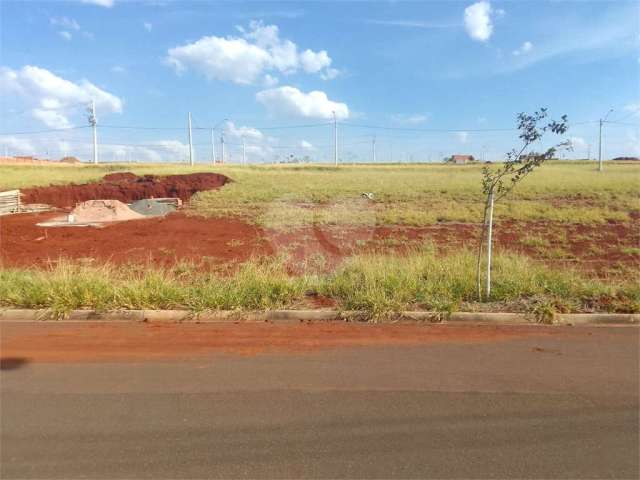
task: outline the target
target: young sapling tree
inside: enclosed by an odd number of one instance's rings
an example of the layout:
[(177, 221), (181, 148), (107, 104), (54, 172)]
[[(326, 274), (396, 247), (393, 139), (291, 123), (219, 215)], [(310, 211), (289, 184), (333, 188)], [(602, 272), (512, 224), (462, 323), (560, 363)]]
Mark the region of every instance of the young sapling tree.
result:
[(535, 143), (540, 141), (547, 132), (556, 135), (563, 135), (568, 129), (567, 116), (563, 115), (560, 121), (552, 120), (547, 120), (547, 108), (542, 108), (532, 114), (518, 113), (517, 118), (517, 127), (522, 145), (518, 148), (509, 151), (504, 162), (496, 167), (485, 166), (482, 171), (482, 191), (485, 197), (482, 230), (478, 247), (477, 270), (476, 278), (478, 298), (482, 302), (482, 293), (481, 270), (483, 245), (486, 237), (487, 247), (487, 258), (485, 292), (486, 299), (490, 299), (491, 289), (491, 265), (493, 222), (493, 215), (494, 205), (512, 191), (515, 186), (538, 167), (548, 160), (554, 157), (560, 149), (571, 149), (570, 141), (563, 141), (550, 147), (545, 151), (541, 153), (530, 150)]

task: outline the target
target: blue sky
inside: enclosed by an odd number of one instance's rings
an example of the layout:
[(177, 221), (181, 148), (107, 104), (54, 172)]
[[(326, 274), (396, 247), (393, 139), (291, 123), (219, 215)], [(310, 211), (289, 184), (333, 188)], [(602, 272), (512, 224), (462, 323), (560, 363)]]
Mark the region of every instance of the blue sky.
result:
[[(146, 161), (185, 158), (187, 112), (192, 111), (197, 161), (210, 160), (210, 127), (216, 127), (216, 143), (224, 131), (229, 161), (239, 161), (243, 138), (249, 163), (296, 155), (324, 161), (331, 155), (331, 111), (338, 116), (340, 156), (344, 162), (370, 160), (375, 135), (377, 160), (434, 161), (454, 152), (496, 158), (515, 145), (515, 132), (492, 130), (513, 128), (516, 113), (546, 106), (553, 115), (567, 114), (574, 124), (570, 130), (575, 149), (568, 157), (596, 156), (597, 120), (613, 108), (605, 129), (605, 155), (640, 155), (638, 124), (640, 111), (639, 84), (640, 11), (637, 2), (510, 1), (247, 2), (78, 0), (74, 1), (2, 1), (1, 6), (2, 39), (1, 56), (2, 119), (0, 145), (10, 153), (57, 157), (66, 153), (89, 158), (90, 130), (74, 129), (28, 135), (16, 133), (87, 126), (85, 107), (92, 97), (97, 103), (102, 158), (106, 160), (122, 160), (132, 156)], [(303, 128), (276, 128), (311, 125)]]

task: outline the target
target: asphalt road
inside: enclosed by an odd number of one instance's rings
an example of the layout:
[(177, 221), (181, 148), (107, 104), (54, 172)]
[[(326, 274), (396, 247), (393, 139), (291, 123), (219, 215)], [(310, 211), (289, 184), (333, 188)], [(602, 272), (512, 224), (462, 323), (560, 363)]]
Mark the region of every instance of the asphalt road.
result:
[[(468, 332), (449, 341), (422, 341), (404, 346), (365, 338), (379, 334), (377, 329), (362, 330), (362, 345), (326, 346), (318, 340), (308, 352), (283, 349), (247, 354), (198, 348), (198, 355), (175, 352), (169, 357), (131, 358), (119, 354), (104, 358), (93, 346), (96, 355), (45, 357), (32, 350), (29, 358), (10, 356), (23, 343), (41, 344), (27, 325), (1, 323), (3, 365), (1, 388), (1, 478), (15, 478), (639, 478), (639, 328), (569, 328), (541, 327), (493, 340)], [(42, 332), (52, 341), (70, 335), (68, 327), (49, 325)], [(150, 332), (140, 327), (132, 333), (142, 345)], [(244, 325), (229, 325), (228, 335)], [(110, 341), (117, 344), (125, 341), (114, 334)]]

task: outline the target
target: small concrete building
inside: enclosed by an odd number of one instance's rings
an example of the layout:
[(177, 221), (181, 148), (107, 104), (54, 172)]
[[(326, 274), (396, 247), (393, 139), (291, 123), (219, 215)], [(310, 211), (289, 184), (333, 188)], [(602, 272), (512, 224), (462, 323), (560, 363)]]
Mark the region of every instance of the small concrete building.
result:
[(464, 164), (471, 163), (475, 161), (474, 157), (471, 155), (460, 155), (456, 154), (451, 156), (450, 163), (457, 164)]

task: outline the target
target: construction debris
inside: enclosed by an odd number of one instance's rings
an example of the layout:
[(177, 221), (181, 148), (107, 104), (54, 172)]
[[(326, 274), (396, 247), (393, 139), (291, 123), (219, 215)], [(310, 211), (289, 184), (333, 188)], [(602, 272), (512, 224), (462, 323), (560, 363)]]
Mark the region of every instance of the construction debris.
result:
[(160, 199), (143, 199), (128, 205), (117, 200), (90, 200), (79, 203), (68, 215), (59, 217), (37, 224), (38, 226), (47, 227), (87, 226), (100, 227), (110, 223), (141, 219), (166, 215), (176, 210), (181, 204), (180, 198), (162, 198)]
[(20, 212), (21, 208), (21, 195), (19, 190), (12, 190), (8, 191), (0, 192), (0, 215), (5, 215)]
[(133, 202), (130, 204), (130, 208), (137, 213), (147, 216), (163, 216), (176, 210), (181, 204), (181, 200), (178, 198), (163, 198), (155, 199), (144, 199)]
[(117, 200), (89, 200), (78, 204), (68, 215), (50, 220), (50, 221), (37, 224), (40, 226), (100, 226), (105, 223), (119, 222), (123, 221), (146, 218), (145, 216), (132, 210), (129, 206)]

